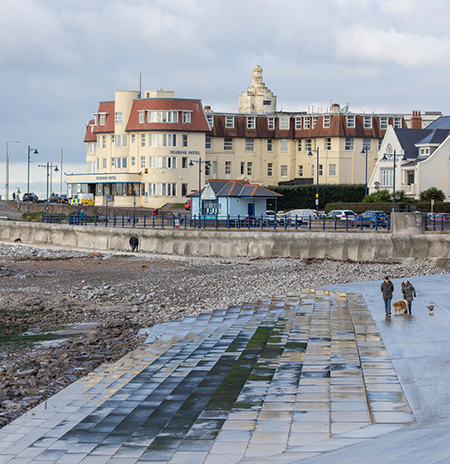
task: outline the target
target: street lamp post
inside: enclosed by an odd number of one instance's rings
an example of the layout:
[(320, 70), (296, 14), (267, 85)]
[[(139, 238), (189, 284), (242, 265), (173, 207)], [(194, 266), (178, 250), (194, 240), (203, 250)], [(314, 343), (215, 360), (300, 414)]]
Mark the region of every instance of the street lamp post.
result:
[(136, 205), (136, 191), (134, 188), (133, 193), (134, 200), (133, 203), (133, 227), (135, 227), (135, 221)]
[(363, 148), (361, 152), (361, 154), (365, 154), (365, 196), (369, 195), (368, 194), (368, 184), (367, 180), (368, 170), (368, 146), (366, 145), (367, 146), (363, 146)]
[(34, 148), (31, 148), (29, 144), (28, 148), (27, 165), (28, 165), (27, 174), (27, 194), (28, 192), (27, 199), (27, 213), (29, 213), (30, 185), (30, 171), (31, 155), (31, 151), (34, 151), (34, 155), (38, 155), (38, 150)]
[[(393, 154), (387, 153), (385, 153), (382, 159), (382, 161), (386, 161), (392, 159), (393, 159), (393, 205), (392, 212), (395, 212), (395, 200), (396, 192), (395, 188), (396, 182), (396, 167), (397, 157), (401, 156), (400, 154), (396, 155), (396, 150), (394, 150)], [(407, 160), (406, 155), (402, 155), (404, 156), (401, 159), (401, 161), (405, 161)]]
[(38, 167), (46, 168), (47, 181), (46, 186), (47, 193), (46, 204), (46, 212), (48, 215), (49, 209), (49, 180), (54, 166), (54, 172), (58, 172), (58, 167), (57, 165), (53, 165), (53, 163), (47, 162), (46, 165), (38, 165)]
[(310, 150), (308, 154), (309, 156), (313, 156), (314, 151), (317, 155), (317, 165), (316, 172), (317, 170), (316, 195), (315, 203), (316, 205), (316, 215), (318, 218), (319, 214), (319, 149), (318, 147), (315, 149)]
[(201, 166), (203, 163), (206, 167), (210, 167), (211, 164), (210, 161), (203, 160), (200, 158), (197, 160), (192, 160), (189, 162), (189, 166), (194, 166), (194, 163), (197, 163), (199, 167), (198, 180), (198, 201), (199, 221), (200, 219), (200, 215), (201, 209), (200, 205), (201, 199)]
[(61, 154), (60, 169), (61, 167), (60, 174), (60, 195), (64, 194), (63, 193), (63, 159), (64, 151), (65, 149), (69, 149), (71, 147), (62, 147), (61, 150)]
[(5, 201), (9, 201), (9, 152), (8, 147), (9, 143), (19, 143), (18, 139), (15, 141), (7, 141), (6, 144), (6, 162), (5, 166), (6, 172), (5, 191)]

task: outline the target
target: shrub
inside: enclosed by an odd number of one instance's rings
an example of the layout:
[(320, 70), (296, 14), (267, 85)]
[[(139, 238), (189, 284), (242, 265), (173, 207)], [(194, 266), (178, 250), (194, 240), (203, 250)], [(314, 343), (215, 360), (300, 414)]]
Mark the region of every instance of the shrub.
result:
[(364, 203), (384, 203), (392, 201), (392, 196), (390, 192), (388, 190), (384, 189), (385, 190), (380, 190), (374, 193), (367, 195), (363, 200)]
[[(315, 209), (316, 184), (310, 185), (284, 186), (278, 186), (269, 187), (267, 188), (283, 195), (277, 202), (277, 206), (278, 210), (304, 209), (308, 208)], [(365, 191), (365, 184), (319, 184), (319, 208), (323, 209), (327, 203), (333, 202), (359, 202), (363, 200)], [(268, 208), (274, 209), (274, 201), (268, 201)]]
[(443, 202), (445, 199), (445, 193), (441, 190), (435, 187), (430, 187), (430, 188), (422, 192), (420, 192), (420, 201), (429, 201), (433, 199), (437, 202)]

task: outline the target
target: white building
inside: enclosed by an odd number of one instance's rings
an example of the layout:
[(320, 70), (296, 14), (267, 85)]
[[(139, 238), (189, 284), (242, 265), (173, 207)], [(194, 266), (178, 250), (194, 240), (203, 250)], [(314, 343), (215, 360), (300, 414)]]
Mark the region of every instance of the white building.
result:
[(419, 199), (420, 193), (431, 187), (436, 187), (443, 190), (448, 200), (450, 196), (450, 116), (442, 116), (434, 122), (428, 125), (426, 129), (400, 129), (389, 127), (383, 140), (378, 155), (378, 159), (369, 182), (370, 194), (380, 189), (386, 189), (393, 190), (394, 176), (394, 152), (396, 161), (395, 191), (404, 190), (408, 196)]

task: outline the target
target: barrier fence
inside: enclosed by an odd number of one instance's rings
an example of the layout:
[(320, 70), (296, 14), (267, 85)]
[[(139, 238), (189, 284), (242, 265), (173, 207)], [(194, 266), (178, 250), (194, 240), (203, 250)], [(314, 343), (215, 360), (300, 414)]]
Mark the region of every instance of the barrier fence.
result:
[(202, 216), (199, 218), (195, 216), (185, 215), (162, 214), (158, 215), (87, 215), (79, 212), (68, 215), (60, 214), (42, 214), (42, 223), (49, 223), (100, 227), (127, 228), (140, 228), (147, 229), (151, 228), (166, 229), (216, 229), (279, 230), (300, 230), (335, 231), (342, 230), (349, 231), (353, 230), (390, 231), (390, 220), (376, 221), (364, 221), (356, 219), (348, 219), (342, 220), (338, 218), (295, 217), (275, 220), (271, 218), (262, 217), (250, 217), (230, 216), (223, 218)]

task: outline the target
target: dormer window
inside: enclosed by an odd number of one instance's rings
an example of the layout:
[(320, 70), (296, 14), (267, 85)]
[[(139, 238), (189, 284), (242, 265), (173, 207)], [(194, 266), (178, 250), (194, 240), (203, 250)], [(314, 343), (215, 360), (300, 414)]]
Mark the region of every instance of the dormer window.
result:
[(206, 114), (208, 124), (210, 129), (212, 129), (214, 126), (214, 120), (213, 115), (209, 114), (207, 116)]
[(394, 128), (402, 128), (402, 118), (398, 117), (395, 117), (394, 120)]
[(234, 128), (234, 116), (226, 116), (226, 125), (225, 123), (226, 128)]
[(247, 117), (247, 129), (255, 129), (256, 125), (256, 118), (254, 117)]
[(348, 115), (347, 118), (347, 127), (350, 128), (355, 128), (355, 116), (353, 115)]
[(274, 130), (275, 128), (275, 118), (273, 117), (269, 117), (268, 120), (268, 129), (270, 130)]
[(289, 128), (290, 117), (288, 116), (280, 116), (279, 121), (279, 129), (282, 130), (288, 130)]
[(383, 117), (380, 118), (380, 129), (384, 130), (388, 128), (388, 117), (383, 116)]
[(106, 124), (106, 114), (102, 113), (104, 114), (100, 114), (100, 116), (99, 121), (101, 126), (105, 126)]
[(299, 130), (302, 129), (302, 117), (296, 117), (295, 120), (295, 129)]
[(139, 124), (144, 124), (145, 122), (145, 111), (139, 111)]
[(364, 116), (364, 129), (371, 129), (372, 127), (372, 117), (370, 116)]
[(310, 130), (310, 126), (311, 120), (310, 122), (310, 117), (304, 117), (303, 120), (303, 128), (308, 130), (309, 128)]
[(330, 128), (330, 115), (325, 115), (323, 118), (323, 127), (326, 128)]
[(183, 111), (182, 116), (183, 120), (182, 118), (184, 124), (190, 124), (191, 122), (191, 112), (189, 111)]

